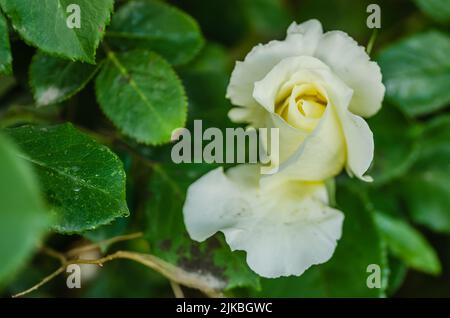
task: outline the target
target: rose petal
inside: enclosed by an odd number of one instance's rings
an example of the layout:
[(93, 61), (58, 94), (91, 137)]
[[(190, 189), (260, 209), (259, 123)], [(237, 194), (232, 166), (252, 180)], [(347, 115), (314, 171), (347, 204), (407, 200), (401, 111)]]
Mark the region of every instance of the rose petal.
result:
[(266, 122), (267, 112), (264, 108), (259, 106), (257, 107), (234, 107), (228, 112), (228, 116), (231, 121), (237, 123), (251, 123), (253, 127), (264, 127)]
[[(262, 80), (255, 83), (254, 97), (271, 115), (270, 127), (275, 127), (280, 129), (279, 153), (280, 173), (284, 177), (295, 178), (305, 181), (321, 180), (332, 177), (338, 174), (344, 165), (346, 154), (346, 149), (351, 142), (344, 133), (339, 112), (348, 112), (349, 103), (352, 97), (352, 90), (336, 76), (332, 72), (323, 62), (313, 57), (302, 56), (286, 58), (276, 65)], [(317, 126), (310, 135), (306, 129), (294, 128), (278, 115), (274, 114), (275, 100), (281, 86), (291, 81), (293, 86), (297, 82), (314, 83), (327, 98), (328, 104), (324, 113)], [(263, 141), (265, 148), (267, 143)]]
[[(342, 169), (345, 163), (346, 155), (346, 142), (336, 113), (333, 107), (327, 106), (326, 110), (319, 124), (313, 132), (304, 139), (303, 143), (299, 146), (293, 151), (291, 156), (281, 164), (278, 174), (286, 178), (297, 179), (307, 181), (320, 181), (337, 175)], [(280, 137), (280, 153), (283, 153), (283, 141)], [(284, 136), (281, 132), (280, 135)]]
[(289, 26), (287, 30), (287, 34), (288, 36), (294, 34), (303, 34), (307, 39), (305, 40), (309, 43), (316, 43), (316, 39), (320, 37), (323, 33), (323, 29), (321, 23), (316, 19), (311, 19), (299, 24), (295, 23), (297, 22), (292, 22), (290, 26)]
[(222, 168), (211, 171), (190, 186), (183, 210), (187, 230), (193, 239), (201, 241), (219, 231), (223, 232), (232, 250), (243, 250), (247, 252), (247, 261), (250, 267), (261, 276), (273, 278), (281, 276), (300, 275), (312, 265), (326, 262), (331, 258), (342, 230), (343, 214), (339, 211), (329, 207), (324, 183), (279, 182), (273, 187), (269, 181), (263, 188), (258, 185), (257, 178), (259, 171), (257, 166), (242, 165), (231, 169), (224, 175)]
[(295, 81), (292, 81), (292, 86), (298, 82), (311, 83), (322, 80), (317, 70), (321, 70), (325, 73), (330, 71), (329, 67), (316, 58), (308, 56), (297, 56), (295, 57), (289, 57), (282, 60), (277, 64), (259, 81), (254, 83), (253, 98), (270, 113), (274, 113), (275, 109), (275, 99), (281, 87), (293, 77), (295, 77)]
[(365, 117), (369, 117), (377, 113), (381, 106), (385, 91), (379, 66), (376, 62), (371, 61), (364, 48), (347, 34), (341, 31), (331, 31), (324, 34), (321, 39), (314, 55), (330, 67), (337, 75), (342, 80), (354, 91), (353, 97), (351, 101), (349, 109), (355, 114)]
[[(316, 20), (310, 20), (298, 25), (292, 24), (288, 31), (288, 35), (284, 41), (272, 41), (266, 44), (255, 46), (242, 62), (238, 61), (232, 73), (226, 95), (234, 105), (252, 108), (259, 107), (252, 97), (254, 83), (262, 79), (278, 62), (287, 57), (303, 55), (312, 55), (316, 48), (321, 35), (322, 35), (322, 29), (320, 23)], [(252, 123), (254, 118), (249, 117), (247, 121)]]
[(365, 120), (359, 116), (356, 115), (347, 110), (343, 110), (338, 113), (344, 133), (347, 146), (347, 161), (346, 170), (350, 175), (354, 175), (362, 180), (369, 182), (373, 180), (370, 176), (363, 176), (370, 166), (374, 155), (374, 143), (373, 134)]

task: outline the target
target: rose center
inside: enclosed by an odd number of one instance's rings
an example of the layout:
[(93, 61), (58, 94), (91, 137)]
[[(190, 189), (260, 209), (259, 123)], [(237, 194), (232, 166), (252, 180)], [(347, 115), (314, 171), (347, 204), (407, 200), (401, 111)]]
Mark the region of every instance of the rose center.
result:
[(326, 108), (327, 100), (320, 88), (313, 84), (296, 84), (289, 87), (282, 87), (278, 93), (276, 100), (275, 112), (286, 121), (286, 122), (294, 127), (303, 129), (310, 131), (316, 127)]

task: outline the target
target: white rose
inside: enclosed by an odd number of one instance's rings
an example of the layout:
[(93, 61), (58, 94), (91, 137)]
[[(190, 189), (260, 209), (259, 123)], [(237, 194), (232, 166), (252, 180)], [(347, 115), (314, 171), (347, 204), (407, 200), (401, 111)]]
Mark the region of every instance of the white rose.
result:
[(227, 97), (238, 107), (231, 110), (229, 116), (232, 121), (249, 123), (255, 127), (279, 127), (280, 147), (279, 161), (273, 163), (279, 166), (280, 174), (296, 179), (313, 181), (322, 180), (336, 175), (345, 167), (348, 173), (368, 181), (371, 177), (363, 176), (372, 162), (374, 149), (372, 132), (362, 117), (372, 116), (380, 109), (385, 90), (378, 65), (370, 60), (364, 49), (345, 33), (340, 31), (323, 32), (320, 22), (316, 20), (310, 20), (299, 25), (294, 23), (287, 29), (287, 38), (283, 41), (272, 41), (267, 44), (255, 46), (242, 63), (237, 61), (227, 92)]
[(281, 276), (300, 275), (312, 265), (328, 261), (334, 252), (337, 240), (341, 237), (342, 225), (344, 217), (341, 212), (328, 206), (328, 197), (325, 185), (321, 182), (307, 182), (269, 178), (264, 182), (260, 182), (260, 171), (257, 165), (242, 165), (229, 169), (225, 174), (222, 168), (218, 168), (203, 176), (189, 187), (183, 210), (186, 228), (192, 239), (202, 242), (219, 231), (224, 233), (226, 240), (232, 250), (243, 250), (247, 252), (247, 262), (250, 268), (261, 276), (272, 278)]

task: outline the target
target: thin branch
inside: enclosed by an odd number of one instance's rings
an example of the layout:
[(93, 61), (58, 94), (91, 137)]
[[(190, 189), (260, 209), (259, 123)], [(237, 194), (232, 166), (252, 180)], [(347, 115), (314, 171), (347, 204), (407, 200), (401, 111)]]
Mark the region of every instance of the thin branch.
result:
[(64, 254), (61, 253), (48, 247), (43, 246), (41, 249), (41, 251), (47, 255), (56, 259), (60, 261), (61, 264), (65, 264), (67, 261), (67, 259)]
[(152, 255), (125, 251), (117, 251), (117, 252), (96, 260), (86, 260), (78, 259), (69, 261), (68, 264), (93, 264), (102, 265), (107, 262), (117, 259), (127, 259), (135, 261), (144, 265), (156, 271), (170, 280), (176, 283), (195, 289), (199, 290), (210, 297), (223, 297), (223, 294), (218, 290), (210, 286), (209, 282), (200, 275), (195, 273), (188, 272), (165, 261)]
[(103, 264), (116, 259), (126, 259), (135, 261), (152, 269), (164, 276), (171, 282), (176, 298), (183, 295), (181, 288), (176, 289), (175, 284), (179, 284), (191, 288), (199, 290), (209, 297), (225, 297), (218, 288), (211, 286), (211, 281), (196, 273), (188, 272), (161, 259), (152, 255), (126, 251), (117, 251), (117, 252), (95, 260), (77, 259), (64, 261), (61, 267), (34, 286), (23, 292), (17, 294), (13, 296), (14, 298), (23, 296), (39, 288), (63, 272), (68, 265), (73, 264), (94, 264), (102, 266)]
[(170, 281), (170, 284), (173, 292), (176, 298), (185, 298), (183, 291), (180, 285), (172, 281)]
[(376, 28), (374, 28), (371, 36), (367, 45), (366, 51), (368, 55), (370, 55), (372, 51), (374, 45), (378, 35), (378, 29)]
[(15, 298), (23, 296), (32, 292), (36, 290), (50, 281), (54, 278), (56, 277), (64, 271), (66, 267), (67, 266), (63, 265), (60, 267), (55, 271), (51, 274), (47, 276), (37, 284), (30, 288), (24, 291), (19, 293), (12, 296), (12, 298)]
[(139, 238), (143, 236), (143, 233), (139, 232), (136, 232), (138, 233), (134, 233), (120, 236), (113, 237), (113, 238), (97, 242), (92, 244), (86, 245), (69, 250), (66, 254), (68, 258), (77, 256), (85, 252), (97, 249), (104, 245), (111, 245), (118, 242), (126, 241), (135, 239)]

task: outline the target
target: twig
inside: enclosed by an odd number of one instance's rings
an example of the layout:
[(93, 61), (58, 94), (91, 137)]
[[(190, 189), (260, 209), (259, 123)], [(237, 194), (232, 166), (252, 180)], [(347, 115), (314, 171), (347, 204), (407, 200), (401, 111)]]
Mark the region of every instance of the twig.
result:
[(172, 281), (170, 281), (170, 284), (173, 292), (176, 298), (185, 298), (183, 291), (180, 285)]
[(176, 283), (195, 289), (199, 290), (210, 297), (223, 297), (222, 293), (208, 284), (208, 281), (204, 279), (198, 274), (188, 272), (165, 261), (153, 255), (126, 251), (117, 251), (117, 252), (96, 260), (86, 260), (78, 259), (67, 262), (69, 264), (93, 264), (102, 265), (107, 262), (117, 259), (127, 259), (135, 261), (144, 265), (156, 271), (170, 280)]
[(65, 264), (67, 260), (67, 259), (64, 254), (63, 254), (48, 247), (45, 247), (45, 246), (41, 248), (42, 252), (49, 256), (59, 260), (61, 264)]
[(69, 250), (66, 254), (69, 258), (77, 256), (85, 252), (100, 248), (103, 245), (110, 245), (119, 242), (136, 239), (142, 237), (144, 233), (138, 232), (134, 233), (120, 236), (113, 237), (113, 238), (97, 242), (92, 244), (86, 245)]
[[(176, 289), (174, 284), (178, 284), (199, 290), (209, 297), (225, 297), (218, 289), (211, 285), (209, 280), (196, 273), (188, 272), (161, 259), (152, 255), (126, 251), (117, 251), (117, 252), (95, 260), (76, 259), (72, 260), (64, 260), (61, 267), (34, 286), (22, 292), (12, 296), (14, 298), (23, 296), (39, 288), (63, 272), (66, 267), (71, 264), (92, 264), (103, 265), (103, 264), (116, 259), (126, 259), (135, 261), (152, 269), (164, 276), (171, 282), (176, 297), (180, 297), (183, 295), (181, 288)], [(55, 256), (58, 254), (50, 253)]]
[(376, 39), (378, 35), (378, 29), (376, 28), (374, 28), (371, 36), (367, 45), (366, 51), (368, 55), (370, 55), (374, 45)]
[(30, 288), (24, 291), (19, 293), (12, 296), (12, 298), (15, 298), (23, 296), (32, 292), (36, 290), (50, 281), (54, 278), (56, 277), (64, 271), (66, 266), (64, 265), (63, 265), (60, 267), (55, 271), (51, 274), (47, 276), (37, 284)]

